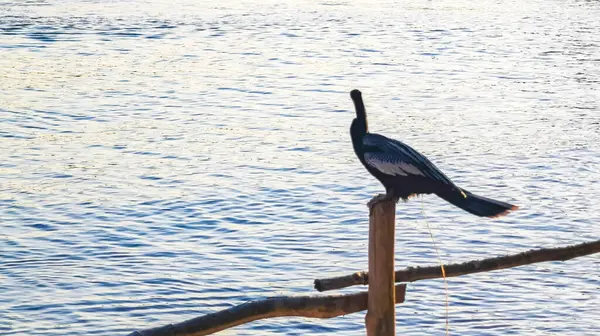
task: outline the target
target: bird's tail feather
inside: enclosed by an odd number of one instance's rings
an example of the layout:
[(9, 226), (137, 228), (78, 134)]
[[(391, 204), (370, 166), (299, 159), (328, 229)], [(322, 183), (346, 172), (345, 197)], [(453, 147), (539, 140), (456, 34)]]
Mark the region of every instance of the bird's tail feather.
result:
[(489, 217), (494, 218), (503, 216), (507, 214), (511, 211), (517, 210), (520, 207), (474, 194), (463, 190), (463, 192), (456, 192), (440, 194), (437, 195), (454, 205), (472, 214), (483, 217)]

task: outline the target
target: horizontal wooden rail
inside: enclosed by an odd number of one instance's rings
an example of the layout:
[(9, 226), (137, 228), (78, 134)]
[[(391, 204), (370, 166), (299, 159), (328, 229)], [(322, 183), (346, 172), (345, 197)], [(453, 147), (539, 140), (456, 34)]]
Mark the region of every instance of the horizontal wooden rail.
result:
[[(552, 248), (544, 248), (511, 255), (471, 261), (465, 263), (444, 265), (445, 273), (446, 277), (451, 277), (516, 267), (535, 263), (551, 261), (564, 261), (575, 258), (600, 252), (600, 240), (583, 243), (564, 247)], [(356, 273), (339, 277), (320, 279), (316, 279), (314, 282), (315, 289), (319, 291), (325, 291), (343, 288), (356, 285), (364, 285), (368, 284), (368, 272), (358, 272)], [(421, 267), (409, 267), (403, 270), (399, 270), (395, 272), (395, 282), (412, 282), (420, 280), (429, 279), (442, 278), (441, 268), (438, 264), (437, 266)]]
[[(342, 295), (318, 296), (283, 297), (275, 297), (246, 303), (224, 310), (192, 319), (176, 324), (171, 324), (161, 327), (133, 332), (127, 336), (194, 336), (209, 335), (228, 328), (260, 319), (287, 316), (295, 316), (317, 318), (330, 318), (366, 310), (368, 306), (368, 291), (358, 293)], [(404, 303), (406, 288), (406, 284), (395, 285), (395, 303)]]

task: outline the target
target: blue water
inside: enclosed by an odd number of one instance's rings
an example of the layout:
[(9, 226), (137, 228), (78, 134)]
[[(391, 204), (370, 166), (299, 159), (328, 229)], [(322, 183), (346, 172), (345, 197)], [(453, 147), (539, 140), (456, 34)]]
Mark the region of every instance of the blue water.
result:
[[(347, 132), (354, 112), (348, 92), (355, 87), (363, 91), (373, 131), (403, 140), (431, 158), (455, 182), (468, 190), (523, 206), (519, 211), (499, 220), (482, 219), (460, 211), (433, 196), (424, 197), (423, 205), (444, 262), (456, 262), (597, 239), (600, 234), (600, 95), (600, 3), (596, 1), (341, 1), (194, 1), (137, 0), (93, 1), (54, 0), (5, 0), (0, 3), (0, 335), (117, 335), (180, 321), (267, 296), (310, 294), (314, 278), (342, 275), (367, 268), (367, 200), (383, 189), (356, 161)], [(563, 263), (548, 263), (450, 279), (450, 326), (452, 335), (597, 335), (600, 331), (600, 261), (594, 255)], [(444, 283), (432, 280), (410, 284), (406, 303), (397, 307), (398, 332), (404, 335), (440, 335), (444, 329)], [(228, 335), (364, 335), (363, 313), (327, 320), (283, 318), (253, 322), (222, 333)], [(398, 204), (397, 267), (437, 264), (419, 200)]]

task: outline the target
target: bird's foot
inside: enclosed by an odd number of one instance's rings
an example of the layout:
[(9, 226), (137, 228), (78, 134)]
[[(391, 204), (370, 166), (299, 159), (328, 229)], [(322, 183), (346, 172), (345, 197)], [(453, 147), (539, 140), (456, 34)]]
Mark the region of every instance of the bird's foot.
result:
[(371, 210), (375, 204), (382, 202), (393, 201), (397, 203), (399, 199), (399, 198), (393, 196), (389, 194), (380, 194), (378, 195), (373, 197), (367, 204), (368, 208)]
[(385, 200), (386, 194), (379, 194), (375, 196), (367, 203), (368, 208), (371, 208), (377, 203)]

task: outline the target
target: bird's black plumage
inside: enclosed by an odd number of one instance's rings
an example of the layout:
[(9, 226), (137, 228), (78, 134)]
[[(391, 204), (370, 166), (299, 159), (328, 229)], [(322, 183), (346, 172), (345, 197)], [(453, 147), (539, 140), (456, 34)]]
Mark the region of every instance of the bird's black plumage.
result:
[(360, 91), (352, 90), (351, 97), (355, 106), (357, 116), (352, 122), (350, 130), (354, 150), (360, 161), (370, 173), (382, 183), (386, 190), (386, 199), (406, 199), (419, 194), (435, 194), (454, 205), (477, 216), (490, 217), (498, 217), (518, 208), (513, 205), (483, 197), (473, 194), (456, 186), (451, 180), (423, 155), (404, 143), (378, 134), (369, 133), (366, 112)]

